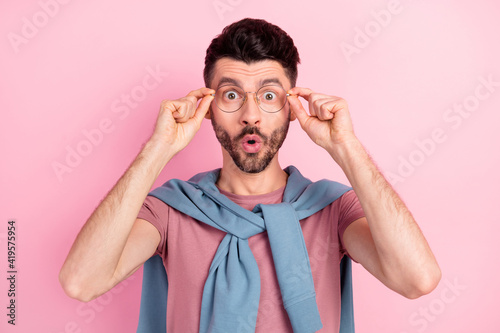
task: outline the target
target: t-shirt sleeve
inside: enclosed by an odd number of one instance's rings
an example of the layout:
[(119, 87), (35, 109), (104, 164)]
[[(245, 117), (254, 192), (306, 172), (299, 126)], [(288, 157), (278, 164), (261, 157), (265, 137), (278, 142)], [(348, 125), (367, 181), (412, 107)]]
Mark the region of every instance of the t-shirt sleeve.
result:
[(169, 211), (169, 206), (158, 198), (148, 195), (145, 200), (138, 214), (137, 218), (143, 219), (149, 222), (155, 226), (160, 233), (161, 239), (156, 251), (155, 254), (159, 254), (163, 258), (165, 257), (167, 234), (167, 226)]
[(342, 195), (339, 200), (340, 200), (339, 214), (338, 227), (338, 233), (340, 241), (340, 251), (342, 255), (346, 254), (350, 257), (345, 247), (343, 240), (343, 234), (348, 226), (353, 222), (360, 218), (364, 217), (365, 215), (357, 196), (353, 190), (350, 190)]

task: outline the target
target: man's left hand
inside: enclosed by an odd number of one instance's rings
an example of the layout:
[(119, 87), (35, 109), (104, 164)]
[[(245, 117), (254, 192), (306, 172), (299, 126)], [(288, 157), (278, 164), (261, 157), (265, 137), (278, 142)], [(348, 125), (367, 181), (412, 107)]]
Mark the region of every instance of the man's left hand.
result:
[[(295, 115), (303, 129), (314, 142), (325, 149), (330, 153), (334, 152), (338, 146), (353, 140), (357, 140), (354, 134), (351, 120), (346, 100), (339, 97), (326, 95), (314, 92), (307, 88), (296, 87), (288, 91), (290, 95), (288, 99), (293, 117)], [(308, 101), (309, 107), (309, 114), (307, 113), (298, 97), (301, 97)]]

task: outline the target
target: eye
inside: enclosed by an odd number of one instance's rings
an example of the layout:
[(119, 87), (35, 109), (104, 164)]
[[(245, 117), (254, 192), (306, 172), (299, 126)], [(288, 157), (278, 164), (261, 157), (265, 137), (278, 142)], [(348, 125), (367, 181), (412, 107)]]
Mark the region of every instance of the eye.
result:
[(273, 102), (273, 103), (281, 99), (282, 95), (282, 88), (278, 86), (268, 85), (270, 86), (265, 86), (261, 87), (258, 93), (259, 100), (265, 103), (269, 103)]
[(270, 91), (266, 91), (263, 96), (264, 100), (269, 101), (273, 101), (277, 97), (276, 93)]
[(229, 90), (224, 92), (224, 98), (231, 101), (234, 100), (238, 99), (240, 97), (238, 92), (234, 90)]

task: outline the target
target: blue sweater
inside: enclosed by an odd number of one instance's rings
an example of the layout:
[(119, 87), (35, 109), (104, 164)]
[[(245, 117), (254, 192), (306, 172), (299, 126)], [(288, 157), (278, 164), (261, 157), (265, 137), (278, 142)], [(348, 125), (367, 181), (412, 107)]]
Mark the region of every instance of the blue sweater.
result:
[[(217, 251), (209, 271), (203, 294), (200, 322), (200, 332), (235, 332), (241, 328), (241, 318), (254, 318), (252, 331), (254, 331), (260, 293), (260, 276), (257, 265), (248, 245), (248, 238), (260, 232), (267, 231), (284, 306), (291, 322), (294, 332), (315, 332), (322, 327), (316, 303), (314, 287), (307, 253), (300, 226), (299, 221), (319, 211), (337, 199), (351, 188), (338, 183), (324, 180), (314, 183), (303, 177), (297, 169), (292, 166), (285, 169), (289, 176), (282, 203), (273, 205), (257, 205), (251, 212), (239, 206), (220, 193), (215, 185), (220, 169), (196, 175), (187, 182), (176, 180), (171, 180), (150, 193), (172, 207), (200, 221), (227, 232)], [(166, 308), (168, 292), (168, 280), (160, 256), (153, 256), (144, 265), (143, 285), (139, 323), (137, 332), (166, 332)], [(354, 333), (351, 266), (350, 258), (344, 257), (341, 263), (341, 333)], [(299, 265), (307, 272), (301, 280), (287, 279), (289, 268)]]

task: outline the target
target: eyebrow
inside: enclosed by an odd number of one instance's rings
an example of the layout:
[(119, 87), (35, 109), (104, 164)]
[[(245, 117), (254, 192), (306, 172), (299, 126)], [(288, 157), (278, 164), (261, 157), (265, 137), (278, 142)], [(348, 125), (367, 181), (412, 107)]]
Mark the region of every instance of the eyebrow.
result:
[[(222, 77), (218, 83), (217, 88), (225, 84), (229, 84), (234, 85), (241, 88), (242, 86), (241, 81), (232, 78), (226, 77)], [(261, 87), (272, 83), (277, 84), (283, 87), (282, 83), (281, 82), (278, 78), (270, 78), (259, 81), (259, 87)]]
[(226, 77), (222, 77), (220, 81), (218, 83), (217, 87), (218, 89), (221, 85), (229, 83), (229, 84), (236, 85), (236, 86), (241, 87), (240, 81), (230, 78)]
[(270, 79), (265, 79), (260, 81), (260, 85), (261, 87), (267, 85), (271, 83), (274, 83), (280, 85), (282, 88), (283, 86), (280, 80), (276, 78), (268, 78)]

